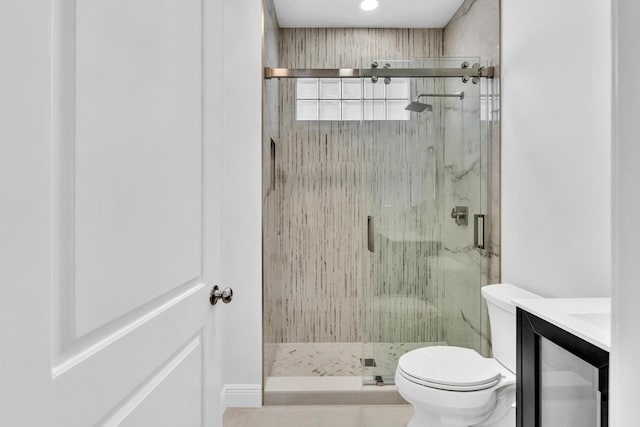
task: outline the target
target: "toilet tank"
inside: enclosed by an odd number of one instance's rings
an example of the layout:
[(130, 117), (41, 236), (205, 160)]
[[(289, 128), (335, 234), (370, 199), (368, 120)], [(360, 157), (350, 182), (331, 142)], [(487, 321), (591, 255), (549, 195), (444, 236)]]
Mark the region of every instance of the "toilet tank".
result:
[(515, 299), (524, 299), (541, 298), (540, 296), (510, 284), (497, 284), (485, 286), (481, 290), (482, 294), (487, 303), (491, 332), (493, 357), (508, 369), (514, 373), (516, 369), (516, 306), (512, 301)]

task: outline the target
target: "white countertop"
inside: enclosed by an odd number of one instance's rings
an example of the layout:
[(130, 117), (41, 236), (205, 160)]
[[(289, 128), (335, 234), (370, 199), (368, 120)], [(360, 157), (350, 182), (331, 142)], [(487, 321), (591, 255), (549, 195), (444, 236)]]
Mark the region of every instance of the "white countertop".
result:
[(514, 303), (519, 307), (565, 330), (606, 351), (610, 351), (611, 345), (611, 298), (541, 298), (539, 299), (515, 299)]

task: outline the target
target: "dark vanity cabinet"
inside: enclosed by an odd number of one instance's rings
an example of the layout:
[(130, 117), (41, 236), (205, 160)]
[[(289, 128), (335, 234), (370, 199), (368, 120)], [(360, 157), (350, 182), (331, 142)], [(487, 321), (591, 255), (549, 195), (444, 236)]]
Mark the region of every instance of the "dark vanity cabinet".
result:
[(608, 399), (609, 353), (602, 349), (518, 307), (517, 312), (517, 427), (608, 427)]

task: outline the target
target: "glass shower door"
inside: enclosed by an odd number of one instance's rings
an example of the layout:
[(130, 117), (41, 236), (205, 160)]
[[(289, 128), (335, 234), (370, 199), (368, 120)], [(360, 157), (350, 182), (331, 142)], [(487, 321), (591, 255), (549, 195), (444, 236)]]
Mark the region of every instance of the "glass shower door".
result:
[[(485, 354), (487, 321), (482, 309), (480, 290), (487, 253), (482, 247), (482, 215), (486, 213), (486, 176), (480, 113), (480, 86), (457, 79), (431, 78), (407, 79), (408, 96), (404, 105), (417, 99), (424, 111), (402, 113), (390, 111), (388, 92), (397, 93), (393, 79), (387, 86), (381, 80), (374, 85), (377, 91), (387, 93), (385, 107), (377, 103), (367, 118), (365, 101), (365, 119), (362, 123), (363, 212), (366, 217), (363, 240), (366, 247), (363, 259), (364, 326), (364, 384), (392, 384), (399, 356), (413, 349), (431, 345), (453, 345), (471, 348)], [(458, 67), (463, 61), (478, 62), (477, 58), (394, 61), (376, 60), (393, 68), (425, 68)], [(372, 61), (366, 60), (362, 67), (369, 67)]]

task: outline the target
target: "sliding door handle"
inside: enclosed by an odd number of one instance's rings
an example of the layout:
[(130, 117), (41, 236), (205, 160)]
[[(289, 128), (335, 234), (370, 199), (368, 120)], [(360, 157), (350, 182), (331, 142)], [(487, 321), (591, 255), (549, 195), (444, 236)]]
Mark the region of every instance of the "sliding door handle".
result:
[[(474, 214), (474, 248), (485, 249), (485, 214)], [(482, 237), (480, 237), (480, 232), (481, 234)]]
[(367, 219), (367, 249), (372, 253), (373, 253), (375, 248), (374, 241), (375, 233), (374, 224), (374, 220), (373, 216), (368, 216)]

